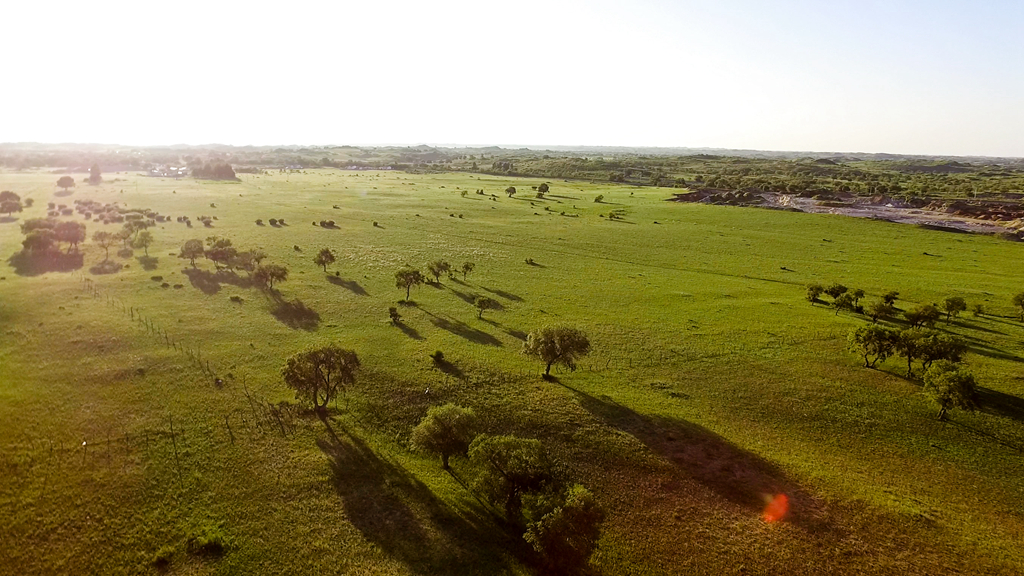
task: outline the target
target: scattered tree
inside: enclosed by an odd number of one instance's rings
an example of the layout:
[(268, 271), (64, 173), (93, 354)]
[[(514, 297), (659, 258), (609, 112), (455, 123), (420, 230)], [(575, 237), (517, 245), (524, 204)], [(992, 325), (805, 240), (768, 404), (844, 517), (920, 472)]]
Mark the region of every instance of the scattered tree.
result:
[(967, 410), (974, 410), (977, 406), (977, 385), (974, 375), (964, 367), (952, 362), (944, 361), (935, 364), (926, 373), (924, 379), (924, 392), (941, 407), (938, 414), (938, 420), (945, 420), (948, 410), (955, 408)]
[(66, 221), (58, 223), (54, 228), (55, 238), (57, 242), (64, 242), (68, 243), (68, 254), (73, 247), (77, 250), (78, 244), (86, 240), (86, 227), (83, 223)]
[(390, 321), (392, 325), (398, 325), (401, 321), (401, 316), (398, 311), (396, 307), (389, 307), (389, 313)]
[(413, 430), (411, 440), (413, 448), (440, 456), (443, 469), (449, 469), (449, 458), (454, 455), (466, 454), (475, 435), (476, 418), (472, 409), (461, 407), (450, 403), (429, 408), (426, 416)]
[(221, 238), (217, 236), (211, 236), (206, 239), (207, 245), (205, 252), (206, 258), (214, 262), (215, 268), (219, 269), (222, 267), (229, 267), (238, 254), (237, 250), (232, 244), (232, 240), (225, 238)]
[(93, 234), (92, 239), (94, 242), (105, 250), (105, 260), (109, 260), (109, 248), (116, 240), (110, 232), (104, 231), (98, 231)]
[(151, 232), (145, 229), (138, 234), (132, 243), (134, 247), (144, 249), (145, 256), (148, 256), (148, 247), (153, 244), (154, 238)]
[(451, 264), (443, 260), (438, 260), (428, 264), (428, 270), (435, 278), (435, 283), (439, 283), (440, 275), (451, 272)]
[(836, 316), (841, 311), (851, 311), (855, 309), (855, 298), (849, 293), (842, 293), (837, 296), (833, 302), (833, 305), (836, 311)]
[(852, 349), (864, 357), (865, 367), (873, 368), (877, 362), (885, 360), (894, 353), (898, 336), (896, 331), (875, 325), (870, 325), (858, 328), (849, 334), (849, 342)]
[(15, 212), (22, 212), (23, 210), (22, 204), (18, 201), (10, 200), (2, 200), (0, 203), (0, 213), (6, 214), (9, 216)]
[(57, 180), (57, 186), (62, 188), (66, 191), (69, 188), (75, 186), (75, 182), (73, 178), (69, 176), (63, 176)]
[(406, 289), (406, 301), (408, 301), (410, 297), (410, 291), (413, 286), (418, 286), (424, 283), (425, 280), (422, 274), (419, 270), (411, 269), (406, 268), (398, 271), (395, 275), (396, 283), (396, 288)]
[(852, 291), (851, 295), (853, 299), (853, 304), (855, 308), (859, 306), (859, 302), (865, 295), (864, 289), (856, 289)]
[(884, 300), (879, 300), (868, 305), (867, 310), (868, 315), (871, 317), (873, 322), (877, 322), (878, 318), (891, 318), (895, 316), (896, 311), (894, 306), (885, 302)]
[(0, 203), (5, 202), (16, 202), (20, 203), (21, 199), (19, 195), (11, 191), (0, 191)]
[(964, 298), (960, 297), (947, 297), (943, 303), (943, 309), (946, 313), (948, 323), (953, 317), (957, 317), (959, 314), (967, 309), (967, 304)]
[(339, 390), (344, 391), (346, 386), (354, 384), (360, 363), (354, 351), (343, 349), (336, 345), (328, 345), (319, 348), (315, 348), (296, 354), (288, 360), (282, 372), (286, 384), (296, 392), (296, 399), (310, 403), (315, 411), (322, 412), (331, 400), (335, 398)]
[(961, 337), (930, 330), (919, 342), (919, 353), (923, 368), (928, 369), (935, 362), (940, 361), (961, 362), (967, 351), (967, 344)]
[(466, 262), (462, 263), (461, 270), (464, 276), (464, 282), (466, 279), (468, 274), (474, 270), (475, 266), (472, 262)]
[(941, 312), (934, 305), (926, 304), (904, 312), (903, 314), (906, 320), (914, 327), (933, 326), (936, 321), (941, 318)]
[(589, 354), (591, 346), (587, 336), (580, 330), (565, 326), (555, 326), (532, 331), (524, 344), (522, 354), (537, 358), (546, 363), (545, 376), (549, 376), (552, 365), (557, 363), (565, 366), (571, 370), (575, 369), (577, 359)]
[(521, 516), (523, 495), (531, 491), (540, 491), (551, 479), (551, 467), (541, 442), (535, 439), (526, 439), (508, 435), (504, 436), (496, 436), (481, 434), (472, 441), (468, 453), (470, 461), (476, 465), (480, 471), (474, 483), (475, 488), (494, 504), (503, 507), (509, 521), (518, 521)]
[(595, 203), (603, 203), (604, 199), (604, 195), (602, 194), (600, 194), (596, 196), (594, 200)]
[(336, 256), (330, 249), (325, 247), (320, 250), (313, 260), (315, 264), (322, 266), (325, 273), (327, 272), (326, 267), (336, 261)]
[(549, 186), (547, 183), (543, 183), (538, 186), (537, 190), (539, 194), (546, 194), (549, 190)]
[(1012, 302), (1016, 307), (1020, 308), (1019, 316), (1019, 320), (1024, 321), (1024, 292), (1013, 295)]
[(898, 298), (899, 292), (897, 291), (890, 291), (885, 293), (882, 297), (883, 302), (890, 306), (895, 306), (895, 302)]
[(806, 297), (812, 304), (820, 301), (819, 298), (824, 291), (824, 287), (819, 284), (815, 283), (807, 286), (807, 290)]
[(178, 258), (189, 259), (192, 267), (196, 268), (195, 259), (204, 255), (205, 253), (203, 242), (197, 239), (185, 241)]
[(516, 193), (517, 192), (515, 187), (513, 186), (509, 186), (509, 187), (505, 189), (505, 193), (507, 194), (509, 198), (513, 197)]
[(840, 295), (844, 294), (848, 291), (848, 287), (838, 283), (834, 283), (826, 288), (825, 287), (824, 293), (834, 299), (838, 298)]
[(482, 314), (485, 310), (492, 309), (498, 309), (500, 305), (496, 300), (485, 296), (477, 296), (474, 300), (474, 306), (479, 309), (478, 318), (482, 318)]
[(586, 565), (590, 556), (596, 548), (605, 514), (590, 491), (580, 484), (574, 484), (556, 498), (537, 498), (546, 505), (534, 507), (529, 505), (527, 515), (530, 520), (524, 538), (538, 553), (542, 554), (550, 573), (577, 573)]
[(269, 264), (267, 265), (259, 265), (256, 269), (253, 275), (253, 279), (261, 285), (272, 291), (276, 282), (282, 282), (287, 280), (288, 274), (288, 270), (284, 265)]
[(53, 249), (56, 239), (54, 231), (48, 228), (39, 228), (28, 231), (22, 243), (23, 250), (32, 253), (44, 253)]
[(98, 164), (94, 163), (90, 168), (89, 173), (88, 182), (93, 185), (98, 185), (102, 180), (102, 176)]

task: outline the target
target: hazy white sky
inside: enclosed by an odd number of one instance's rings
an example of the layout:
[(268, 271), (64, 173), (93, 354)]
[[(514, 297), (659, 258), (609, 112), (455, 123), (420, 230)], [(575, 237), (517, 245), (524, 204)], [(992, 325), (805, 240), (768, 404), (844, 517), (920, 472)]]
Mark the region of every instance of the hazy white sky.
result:
[(427, 1), (181, 1), (177, 2), (8, 0), (0, 5), (0, 51), (5, 57), (0, 91), (0, 141), (91, 142), (134, 144), (355, 144), (400, 143), (681, 146), (798, 150), (1024, 156), (1024, 0), (954, 1), (930, 0), (640, 0), (630, 1), (524, 0), (516, 2)]

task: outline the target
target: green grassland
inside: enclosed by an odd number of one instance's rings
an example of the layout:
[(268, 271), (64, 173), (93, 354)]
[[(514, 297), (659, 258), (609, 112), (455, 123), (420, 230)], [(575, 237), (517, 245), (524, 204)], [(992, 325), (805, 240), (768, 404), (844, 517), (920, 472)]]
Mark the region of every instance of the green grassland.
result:
[[(409, 450), (408, 434), (430, 406), (451, 401), (475, 408), (486, 431), (541, 439), (566, 476), (591, 488), (608, 514), (593, 564), (603, 574), (1019, 573), (1024, 567), (1024, 433), (1023, 326), (1009, 301), (1022, 288), (1020, 243), (837, 216), (667, 202), (665, 189), (554, 180), (546, 200), (534, 199), (538, 178), (324, 170), (240, 175), (240, 182), (159, 179), (121, 172), (63, 194), (49, 172), (0, 172), (0, 186), (36, 203), (0, 225), (0, 566), (21, 573), (144, 573), (538, 574), (528, 548), (468, 488), (471, 470), (457, 458), (449, 475), (435, 459)], [(943, 422), (898, 358), (869, 371), (846, 347), (846, 333), (868, 320), (805, 301), (804, 284), (836, 281), (866, 290), (869, 299), (899, 289), (901, 308), (958, 294), (990, 311), (937, 325), (970, 341), (968, 363), (985, 389), (983, 409)], [(71, 204), (77, 198), (150, 209), (173, 218), (157, 226), (149, 255), (109, 256), (126, 267), (113, 274), (93, 274), (104, 250), (87, 240), (78, 270), (40, 273), (8, 265), (22, 239), (17, 222), (45, 215), (47, 202)], [(363, 366), (357, 384), (334, 404), (327, 424), (295, 408), (279, 373), (286, 358), (312, 344), (335, 343), (357, 351)], [(187, 239), (229, 237), (238, 248), (259, 247), (291, 273), (275, 298), (251, 286), (244, 274), (217, 273), (206, 259), (194, 270), (176, 254)], [(552, 323), (579, 326), (590, 335), (594, 351), (575, 372), (557, 371), (557, 383), (540, 379), (543, 366), (519, 354), (526, 332)], [(399, 306), (405, 327), (391, 326), (386, 310), (405, 296), (394, 284), (394, 272), (406, 264), (421, 268), (437, 258), (477, 264), (472, 274), (413, 289), (414, 306)], [(763, 522), (764, 495), (787, 493), (793, 506), (785, 522)], [(471, 301), (475, 294), (493, 297), (503, 306), (479, 319)], [(311, 259), (324, 246), (339, 254), (326, 274)], [(453, 363), (442, 373), (427, 355), (437, 350)], [(256, 226), (255, 219), (285, 219), (286, 226)], [(87, 233), (121, 228), (89, 221)], [(217, 216), (209, 229), (196, 220), (199, 215)], [(310, 224), (325, 219), (336, 221), (336, 230)], [(510, 184), (520, 189), (514, 199), (501, 192)], [(190, 215), (193, 229), (173, 219)]]

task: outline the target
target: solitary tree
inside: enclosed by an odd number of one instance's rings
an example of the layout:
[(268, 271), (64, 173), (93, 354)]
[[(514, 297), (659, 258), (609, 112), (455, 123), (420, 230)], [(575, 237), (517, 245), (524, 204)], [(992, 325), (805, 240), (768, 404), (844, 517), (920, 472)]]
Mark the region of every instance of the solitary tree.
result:
[(576, 359), (588, 355), (591, 347), (587, 336), (580, 330), (565, 326), (557, 326), (555, 327), (548, 327), (533, 331), (529, 334), (522, 351), (525, 355), (537, 358), (546, 363), (545, 376), (549, 376), (552, 365), (557, 363), (563, 365), (572, 370), (576, 368)]
[(1012, 302), (1016, 307), (1020, 308), (1019, 316), (1019, 320), (1024, 321), (1024, 292), (1013, 295)]
[(516, 194), (516, 188), (513, 186), (509, 186), (509, 187), (505, 189), (505, 192), (508, 196), (510, 198)]
[(116, 241), (110, 232), (104, 231), (98, 231), (93, 234), (92, 239), (94, 242), (105, 250), (105, 260), (109, 259), (109, 247)]
[(75, 182), (73, 178), (69, 176), (63, 176), (57, 180), (57, 186), (62, 188), (66, 191), (69, 188), (75, 186)]
[(461, 271), (464, 276), (464, 280), (466, 280), (468, 273), (472, 272), (475, 267), (475, 265), (471, 262), (468, 261), (463, 263), (461, 267)]
[(185, 241), (178, 258), (189, 259), (192, 267), (196, 268), (195, 260), (205, 254), (204, 246), (202, 241), (197, 239)]
[(449, 404), (429, 408), (426, 416), (413, 430), (411, 440), (413, 448), (440, 456), (443, 469), (449, 469), (449, 458), (454, 455), (466, 454), (475, 435), (476, 416), (472, 409)]
[(513, 436), (496, 436), (481, 434), (476, 437), (471, 444), (468, 452), (470, 461), (477, 465), (480, 472), (473, 485), (491, 502), (503, 507), (509, 521), (519, 521), (522, 508), (522, 496), (530, 492), (541, 490), (551, 478), (550, 464), (540, 441), (535, 439), (526, 439)]
[(539, 185), (537, 189), (538, 193), (542, 194), (546, 194), (549, 190), (549, 186), (547, 183), (543, 183)]
[(328, 345), (318, 348), (314, 348), (297, 354), (289, 358), (282, 372), (285, 383), (296, 392), (296, 399), (308, 402), (317, 412), (322, 412), (333, 398), (348, 385), (354, 384), (360, 364), (355, 351), (343, 349), (336, 345)]
[(268, 289), (273, 290), (275, 282), (282, 282), (287, 280), (288, 274), (288, 270), (284, 265), (269, 264), (258, 266), (253, 275), (254, 280)]
[(474, 300), (474, 305), (478, 310), (478, 318), (482, 318), (482, 314), (485, 310), (492, 309), (499, 309), (500, 304), (495, 300), (485, 296), (477, 296)]
[(140, 232), (133, 242), (133, 246), (143, 248), (146, 256), (148, 256), (148, 247), (153, 244), (154, 239), (153, 235), (150, 231), (146, 230)]
[(540, 508), (544, 515), (529, 522), (524, 538), (538, 553), (542, 554), (551, 573), (576, 573), (586, 565), (589, 558), (596, 548), (605, 514), (591, 492), (582, 485), (575, 484), (556, 498), (548, 498), (542, 499), (547, 505)]
[(330, 249), (325, 247), (320, 250), (313, 260), (315, 264), (322, 266), (325, 273), (327, 272), (326, 267), (336, 261), (336, 256)]
[(956, 408), (967, 410), (974, 410), (977, 406), (977, 383), (972, 373), (965, 368), (953, 362), (944, 361), (936, 364), (927, 371), (924, 378), (924, 392), (939, 405), (938, 420), (945, 420), (949, 409)]
[(435, 283), (439, 283), (440, 275), (451, 271), (451, 265), (447, 262), (443, 260), (438, 260), (428, 264), (428, 270), (435, 278)]
[(871, 325), (858, 328), (849, 334), (849, 341), (851, 349), (864, 357), (865, 367), (874, 367), (878, 361), (883, 361), (895, 352), (895, 347), (898, 336), (896, 331), (875, 325)]
[(419, 270), (411, 269), (403, 269), (395, 273), (396, 287), (406, 289), (406, 301), (408, 301), (410, 297), (410, 291), (413, 286), (417, 286), (423, 284), (425, 279)]

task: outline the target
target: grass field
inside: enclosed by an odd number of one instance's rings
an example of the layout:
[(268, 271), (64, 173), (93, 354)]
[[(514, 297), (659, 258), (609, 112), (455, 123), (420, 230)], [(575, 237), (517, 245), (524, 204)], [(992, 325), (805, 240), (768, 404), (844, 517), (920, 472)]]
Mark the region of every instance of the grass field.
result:
[[(453, 475), (408, 446), (409, 432), (430, 406), (451, 401), (475, 408), (486, 431), (540, 438), (567, 475), (591, 488), (608, 513), (593, 566), (603, 574), (1020, 573), (1024, 568), (1024, 394), (1022, 333), (1009, 299), (1024, 286), (1019, 268), (1024, 246), (991, 237), (946, 233), (868, 220), (757, 209), (671, 203), (659, 189), (553, 180), (546, 200), (532, 198), (541, 180), (453, 174), (311, 170), (306, 173), (240, 174), (240, 183), (161, 179), (110, 173), (103, 184), (58, 191), (49, 172), (0, 173), (0, 188), (35, 200), (35, 206), (0, 222), (0, 566), (22, 573), (149, 573), (538, 574), (529, 551), (469, 489), (465, 461), (453, 460)], [(805, 301), (804, 285), (836, 281), (866, 290), (869, 299), (899, 289), (902, 307), (960, 294), (989, 313), (937, 324), (971, 342), (968, 363), (984, 388), (982, 410), (942, 421), (898, 358), (869, 371), (846, 347), (846, 333), (868, 320)], [(12, 266), (22, 238), (17, 222), (45, 215), (47, 201), (70, 205), (78, 198), (148, 209), (173, 217), (155, 228), (149, 254), (109, 255), (125, 268), (109, 275), (90, 272), (105, 256), (93, 242), (83, 243), (81, 269), (41, 273)], [(333, 406), (329, 426), (295, 408), (279, 373), (285, 359), (308, 346), (330, 342), (358, 351), (363, 368), (356, 385)], [(240, 248), (259, 247), (291, 272), (276, 299), (201, 259), (196, 270), (176, 255), (186, 239), (227, 236)], [(550, 324), (570, 324), (587, 331), (595, 348), (579, 369), (544, 382), (541, 365), (519, 354), (526, 332)], [(406, 295), (394, 285), (394, 272), (406, 264), (421, 268), (437, 258), (477, 264), (472, 274), (413, 289), (414, 306), (399, 306), (405, 327), (391, 326), (386, 311)], [(763, 522), (764, 495), (787, 493), (793, 506), (785, 522)], [(478, 317), (471, 299), (478, 294), (494, 297), (503, 308)], [(324, 246), (339, 254), (326, 274), (311, 259)], [(445, 374), (427, 356), (437, 349), (453, 363)], [(257, 219), (285, 219), (285, 226), (256, 226)], [(88, 233), (121, 228), (89, 221)], [(310, 224), (325, 219), (337, 221), (336, 230)], [(501, 192), (511, 184), (520, 190), (514, 199)], [(196, 218), (217, 216), (208, 230)], [(173, 219), (190, 215), (193, 229)]]

